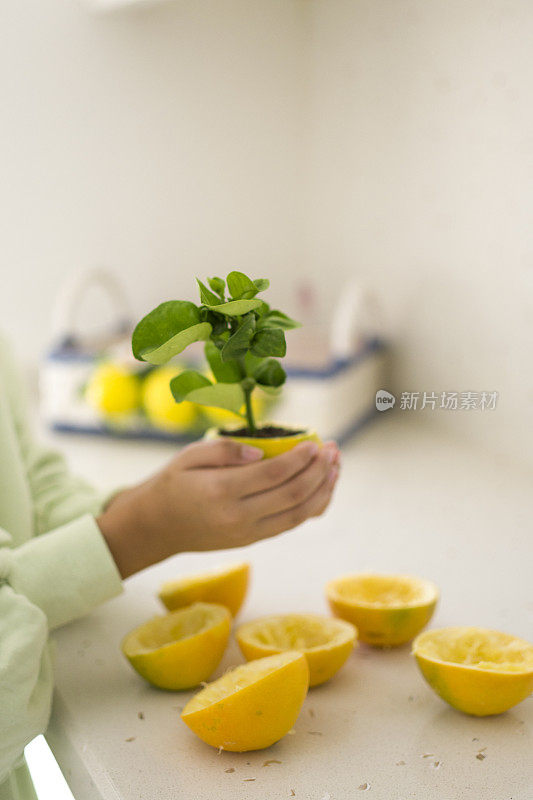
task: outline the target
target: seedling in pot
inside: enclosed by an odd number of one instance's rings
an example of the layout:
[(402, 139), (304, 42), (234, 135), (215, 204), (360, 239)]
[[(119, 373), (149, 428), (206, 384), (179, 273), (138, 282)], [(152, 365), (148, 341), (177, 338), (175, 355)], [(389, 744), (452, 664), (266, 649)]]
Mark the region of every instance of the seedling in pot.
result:
[(165, 364), (196, 341), (205, 341), (205, 355), (213, 376), (213, 381), (197, 370), (184, 370), (170, 381), (170, 389), (176, 402), (191, 401), (204, 406), (213, 406), (231, 411), (243, 418), (242, 428), (216, 431), (210, 435), (230, 436), (242, 442), (251, 437), (268, 457), (288, 449), (298, 442), (307, 439), (319, 440), (315, 433), (304, 429), (295, 430), (275, 425), (257, 426), (252, 403), (253, 393), (258, 389), (277, 396), (287, 377), (279, 359), (286, 355), (285, 332), (300, 325), (280, 310), (274, 309), (258, 296), (270, 286), (267, 279), (251, 279), (241, 272), (231, 271), (225, 280), (218, 277), (207, 279), (208, 286), (198, 279), (201, 305), (187, 301), (175, 300), (162, 303), (142, 319), (135, 328), (132, 339), (133, 354), (138, 359), (157, 365)]

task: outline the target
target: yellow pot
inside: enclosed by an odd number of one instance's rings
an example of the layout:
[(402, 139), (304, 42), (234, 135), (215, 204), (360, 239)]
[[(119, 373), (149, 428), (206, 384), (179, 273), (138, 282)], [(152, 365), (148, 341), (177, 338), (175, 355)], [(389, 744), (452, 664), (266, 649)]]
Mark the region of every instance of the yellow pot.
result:
[[(219, 428), (211, 428), (205, 433), (205, 438), (210, 439), (220, 438), (231, 439), (245, 445), (253, 446), (262, 450), (265, 458), (270, 458), (281, 454), (293, 449), (296, 445), (306, 441), (311, 441), (315, 442), (321, 446), (322, 442), (317, 433), (311, 429), (304, 429), (299, 432), (286, 436), (261, 437), (245, 436), (226, 434), (222, 435)], [(262, 427), (275, 424), (276, 423), (265, 423)], [(233, 429), (228, 427), (224, 430), (230, 431)], [(280, 424), (275, 427), (283, 427)], [(238, 427), (243, 427), (241, 423)]]

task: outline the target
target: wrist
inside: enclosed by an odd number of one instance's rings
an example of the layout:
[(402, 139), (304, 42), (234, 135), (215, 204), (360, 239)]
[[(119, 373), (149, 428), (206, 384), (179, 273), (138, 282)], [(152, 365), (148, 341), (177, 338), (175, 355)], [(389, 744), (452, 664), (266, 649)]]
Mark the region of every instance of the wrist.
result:
[(155, 533), (148, 500), (146, 484), (140, 485), (123, 491), (114, 497), (96, 521), (123, 579), (168, 556), (161, 547), (161, 542)]

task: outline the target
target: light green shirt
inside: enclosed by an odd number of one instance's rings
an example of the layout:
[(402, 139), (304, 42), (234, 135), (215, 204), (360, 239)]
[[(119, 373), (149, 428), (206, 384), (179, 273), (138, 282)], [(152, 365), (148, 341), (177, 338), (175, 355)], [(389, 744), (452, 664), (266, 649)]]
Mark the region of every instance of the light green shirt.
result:
[(0, 337), (0, 800), (29, 800), (35, 796), (23, 756), (23, 748), (47, 727), (51, 706), (53, 675), (48, 639), (51, 630), (86, 614), (98, 604), (120, 593), (122, 585), (115, 563), (95, 521), (104, 501), (90, 486), (70, 474), (62, 457), (38, 445), (31, 433), (23, 388), (5, 340)]

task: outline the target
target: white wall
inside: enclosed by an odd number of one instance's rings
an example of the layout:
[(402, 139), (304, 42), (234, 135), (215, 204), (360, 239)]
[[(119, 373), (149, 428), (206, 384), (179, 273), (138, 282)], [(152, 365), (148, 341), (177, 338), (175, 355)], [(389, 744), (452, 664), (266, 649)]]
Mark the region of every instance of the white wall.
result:
[(472, 436), (498, 450), (533, 459), (533, 246), (531, 216), (533, 196), (533, 108), (531, 91), (533, 75), (533, 4), (528, 0), (312, 0), (310, 11), (312, 64), (306, 219), (308, 223), (305, 254), (316, 275), (356, 276), (379, 291), (396, 331), (396, 390), (498, 390), (501, 394), (498, 413), (441, 413), (440, 421), (463, 435)]
[(532, 458), (533, 250), (530, 221), (533, 151), (533, 107), (531, 102), (533, 6), (529, 0), (233, 0), (182, 0), (97, 15), (81, 0), (20, 0), (2, 4), (0, 67), (2, 181), (0, 185), (0, 326), (19, 333), (19, 351), (29, 359), (46, 344), (50, 307), (59, 283), (70, 271), (99, 262), (113, 266), (125, 280), (137, 315), (166, 297), (192, 294), (191, 277), (239, 267), (273, 277), (276, 297), (306, 270), (315, 276), (323, 296), (331, 301), (345, 278), (355, 276), (379, 292), (396, 336), (396, 390), (499, 390), (501, 397), (497, 414), (440, 414), (442, 424), (506, 453)]
[(0, 95), (2, 99), (0, 134), (2, 177), (0, 184), (0, 326), (18, 333), (21, 354), (31, 358), (47, 339), (50, 307), (59, 284), (70, 271), (98, 263), (113, 266), (126, 282), (137, 315), (163, 299), (195, 293), (193, 276), (246, 267), (256, 275), (276, 273), (281, 283), (294, 262), (298, 120), (302, 77), (300, 0), (184, 0), (119, 10), (113, 13), (94, 13), (92, 4), (74, 0), (21, 0), (0, 5)]

